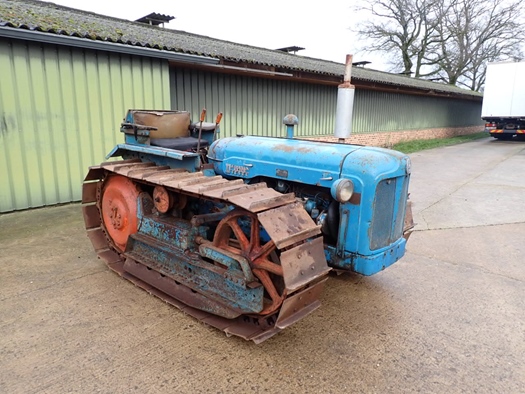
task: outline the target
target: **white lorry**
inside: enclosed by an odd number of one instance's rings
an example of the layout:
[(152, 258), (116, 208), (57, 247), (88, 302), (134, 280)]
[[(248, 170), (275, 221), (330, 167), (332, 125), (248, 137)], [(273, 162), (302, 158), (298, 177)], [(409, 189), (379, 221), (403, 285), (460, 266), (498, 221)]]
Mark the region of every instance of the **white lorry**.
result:
[(523, 62), (508, 62), (488, 63), (487, 68), (486, 80), (482, 108), (482, 119), (486, 122), (485, 129), (491, 136), (500, 139), (510, 139), (517, 135), (520, 138), (525, 138), (525, 61)]

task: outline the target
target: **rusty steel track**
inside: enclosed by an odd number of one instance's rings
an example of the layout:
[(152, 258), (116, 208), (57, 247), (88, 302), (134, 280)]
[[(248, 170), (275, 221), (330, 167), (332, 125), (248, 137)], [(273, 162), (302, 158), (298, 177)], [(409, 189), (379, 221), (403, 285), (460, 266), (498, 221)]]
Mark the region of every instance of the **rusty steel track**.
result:
[[(157, 166), (153, 163), (143, 163), (138, 158), (105, 163), (90, 168), (83, 185), (82, 206), (87, 234), (97, 254), (112, 270), (142, 288), (202, 322), (224, 331), (228, 336), (233, 335), (259, 343), (269, 338), (288, 326), (301, 319), (320, 306), (319, 298), (329, 269), (326, 262), (320, 229), (296, 200), (294, 194), (281, 194), (262, 183), (247, 185), (241, 180), (228, 180), (220, 176), (206, 176), (201, 172), (191, 173), (183, 170)], [(275, 308), (270, 308), (268, 314), (252, 315), (242, 315), (232, 318), (225, 318), (199, 309), (215, 305), (216, 301), (194, 291), (159, 271), (145, 261), (138, 261), (135, 256), (119, 250), (107, 234), (101, 212), (102, 187), (106, 178), (113, 174), (124, 176), (135, 183), (156, 187), (161, 186), (169, 191), (191, 197), (226, 203), (248, 213), (263, 226), (273, 242), (275, 250), (280, 252), (280, 267), (273, 267), (269, 261), (263, 262), (258, 258), (259, 265), (253, 260), (250, 264), (256, 277), (262, 282), (269, 280), (263, 269), (279, 273), (285, 282), (281, 298), (272, 299)], [(218, 240), (212, 247), (226, 247)]]

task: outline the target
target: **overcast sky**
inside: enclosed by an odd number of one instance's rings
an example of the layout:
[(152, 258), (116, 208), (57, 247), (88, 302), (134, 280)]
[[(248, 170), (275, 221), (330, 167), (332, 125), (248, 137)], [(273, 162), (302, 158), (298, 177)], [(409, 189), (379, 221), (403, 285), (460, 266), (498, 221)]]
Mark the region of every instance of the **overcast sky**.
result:
[(170, 15), (176, 18), (165, 27), (249, 45), (273, 49), (291, 46), (305, 47), (298, 55), (324, 59), (344, 63), (347, 52), (354, 55), (354, 61), (368, 60), (373, 62), (367, 67), (382, 70), (387, 69), (378, 56), (356, 53), (357, 46), (355, 35), (350, 32), (349, 27), (356, 22), (356, 16), (350, 8), (354, 0), (331, 0), (311, 2), (292, 0), (268, 0), (257, 2), (234, 0), (157, 0), (125, 2), (106, 0), (52, 0), (53, 3), (124, 19), (135, 20), (152, 12)]

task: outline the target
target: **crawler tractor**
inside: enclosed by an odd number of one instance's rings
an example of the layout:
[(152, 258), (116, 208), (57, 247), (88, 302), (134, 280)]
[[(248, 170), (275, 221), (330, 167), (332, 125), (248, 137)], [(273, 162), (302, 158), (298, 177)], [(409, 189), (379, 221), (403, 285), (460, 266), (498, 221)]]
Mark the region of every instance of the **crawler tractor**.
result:
[(217, 139), (220, 116), (215, 123), (205, 123), (203, 113), (199, 122), (190, 125), (190, 113), (181, 111), (129, 110), (121, 129), (125, 136), (125, 143), (116, 146), (107, 157), (122, 157), (121, 161), (109, 161), (90, 168), (83, 186), (83, 211), (87, 232), (98, 255), (109, 267), (134, 283), (198, 319), (223, 331), (259, 343), (307, 315), (320, 305), (319, 297), (330, 269), (373, 275), (403, 257), (411, 223), (410, 208), (407, 204), (410, 164), (408, 157), (396, 151), (337, 143), (317, 142), (293, 138), (293, 130), (298, 121), (294, 115), (285, 116), (286, 138), (245, 136)]

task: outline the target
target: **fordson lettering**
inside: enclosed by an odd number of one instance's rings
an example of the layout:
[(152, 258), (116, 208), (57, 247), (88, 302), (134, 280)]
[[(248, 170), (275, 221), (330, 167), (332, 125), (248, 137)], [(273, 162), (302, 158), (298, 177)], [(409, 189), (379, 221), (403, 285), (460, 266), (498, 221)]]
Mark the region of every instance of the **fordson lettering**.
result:
[(226, 164), (225, 172), (228, 174), (233, 174), (243, 176), (247, 176), (249, 171), (249, 167), (245, 166), (229, 164)]

